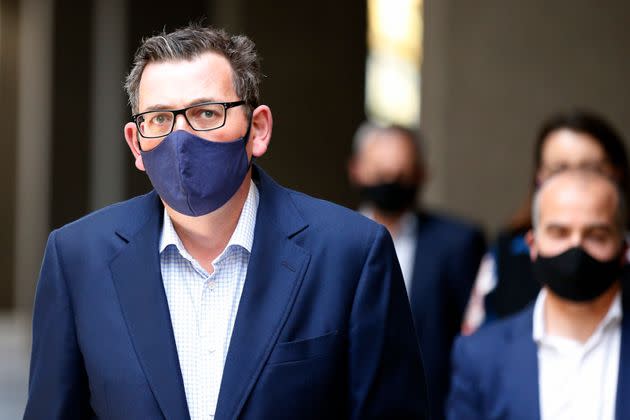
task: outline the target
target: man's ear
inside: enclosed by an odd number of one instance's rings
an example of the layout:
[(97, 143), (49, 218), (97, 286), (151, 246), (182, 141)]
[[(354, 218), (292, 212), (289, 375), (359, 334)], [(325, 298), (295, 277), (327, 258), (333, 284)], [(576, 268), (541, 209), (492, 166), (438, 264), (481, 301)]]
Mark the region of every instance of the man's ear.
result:
[(135, 164), (136, 168), (142, 171), (145, 171), (145, 169), (139, 147), (139, 143), (136, 124), (132, 122), (128, 122), (124, 127), (124, 134), (127, 144), (133, 155), (135, 159)]
[(271, 139), (273, 120), (270, 108), (265, 105), (260, 105), (252, 112), (252, 118), (249, 141), (252, 145), (252, 155), (257, 158), (263, 156), (267, 150)]
[(536, 260), (538, 253), (538, 251), (536, 247), (533, 228), (527, 232), (525, 236), (525, 240), (529, 248), (530, 259), (532, 262)]

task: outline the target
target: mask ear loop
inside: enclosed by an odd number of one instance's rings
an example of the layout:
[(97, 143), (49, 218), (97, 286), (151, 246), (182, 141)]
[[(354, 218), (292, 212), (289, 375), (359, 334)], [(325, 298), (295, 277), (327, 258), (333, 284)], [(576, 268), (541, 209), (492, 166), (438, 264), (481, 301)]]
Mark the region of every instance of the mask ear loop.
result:
[(141, 153), (145, 151), (142, 148), (141, 143), (139, 139), (140, 134), (138, 132), (136, 139), (136, 143), (137, 141), (138, 148)]

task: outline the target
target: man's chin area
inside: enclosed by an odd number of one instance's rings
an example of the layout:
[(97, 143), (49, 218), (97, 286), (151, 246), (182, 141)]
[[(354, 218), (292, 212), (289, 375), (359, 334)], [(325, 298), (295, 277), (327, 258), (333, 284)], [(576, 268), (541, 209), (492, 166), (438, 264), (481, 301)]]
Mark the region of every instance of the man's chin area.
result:
[(200, 215), (188, 215), (180, 212), (176, 210), (170, 206), (161, 198), (162, 203), (168, 214), (172, 219), (183, 220), (189, 220), (191, 221), (200, 220), (213, 214), (220, 213), (222, 208), (226, 207), (229, 202), (223, 205), (223, 206), (208, 213)]

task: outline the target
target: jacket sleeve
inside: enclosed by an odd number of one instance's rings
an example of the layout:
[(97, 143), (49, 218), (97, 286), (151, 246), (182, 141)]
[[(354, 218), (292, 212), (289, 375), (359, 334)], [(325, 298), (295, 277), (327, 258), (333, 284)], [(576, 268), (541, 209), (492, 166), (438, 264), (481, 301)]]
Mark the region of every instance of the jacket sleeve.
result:
[(350, 419), (394, 418), (401, 419), (428, 419), (425, 375), (418, 343), (400, 269), (391, 238), (383, 227), (379, 226), (364, 263), (352, 306), (349, 333), (349, 353)]
[(474, 359), (467, 356), (466, 347), (466, 343), (467, 337), (457, 337), (452, 353), (452, 374), (450, 391), (447, 402), (447, 420), (485, 420), (481, 410), (481, 406), (478, 388), (479, 386), (478, 382), (475, 378), (474, 370), (476, 366)]
[(81, 354), (78, 344), (71, 301), (63, 271), (63, 265), (57, 247), (57, 231), (53, 231), (49, 237), (36, 291), (33, 318), (33, 334), (29, 381), (28, 398), (24, 419), (79, 419), (91, 417), (89, 402), (89, 388)]

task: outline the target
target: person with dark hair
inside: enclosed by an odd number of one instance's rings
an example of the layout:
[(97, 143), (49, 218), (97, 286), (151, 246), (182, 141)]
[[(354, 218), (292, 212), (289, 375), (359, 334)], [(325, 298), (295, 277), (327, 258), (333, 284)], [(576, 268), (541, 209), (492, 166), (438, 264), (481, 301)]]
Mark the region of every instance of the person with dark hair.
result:
[(625, 195), (612, 178), (592, 169), (566, 169), (548, 177), (536, 192), (532, 201), (532, 228), (526, 235), (534, 280), (542, 285), (533, 305), (479, 330), (472, 335), (457, 337), (453, 351), (453, 376), (448, 400), (447, 419), (452, 420), (568, 420), (579, 419), (620, 420), (630, 418), (630, 401), (627, 397), (630, 383), (630, 317), (628, 313), (630, 294), (622, 274), (627, 246), (625, 238), (627, 215)]
[(359, 127), (355, 136), (352, 156), (349, 163), (349, 174), (351, 182), (359, 191), (361, 198), (360, 212), (384, 225), (391, 233), (402, 270), (420, 343), (427, 376), (427, 385), (431, 418), (438, 420), (444, 418), (444, 405), (449, 386), (450, 370), (450, 352), (454, 338), (459, 332), (466, 303), (482, 256), (485, 251), (485, 240), (479, 229), (458, 219), (424, 209), (417, 210), (416, 198), (427, 178), (420, 139), (417, 132), (400, 126), (379, 126), (373, 123), (366, 122)]
[[(630, 184), (628, 160), (623, 140), (616, 130), (603, 118), (592, 112), (581, 110), (574, 110), (550, 116), (541, 126), (536, 139), (533, 158), (534, 168), (528, 197), (523, 206), (513, 217), (508, 226), (498, 237), (490, 252), (483, 259), (467, 309), (462, 328), (463, 334), (470, 334), (483, 324), (508, 316), (521, 310), (534, 300), (540, 289), (540, 284), (533, 280), (525, 235), (531, 227), (531, 198), (537, 187), (551, 175), (569, 169), (586, 169), (598, 171), (615, 179), (626, 198), (630, 196)], [(630, 215), (625, 216), (630, 220)]]
[(281, 187), (252, 160), (265, 154), (272, 136), (271, 108), (260, 103), (259, 86), (261, 75), (254, 43), (245, 36), (231, 36), (221, 30), (194, 25), (145, 39), (137, 51), (126, 84), (133, 115), (123, 132), (138, 169), (147, 173), (155, 191), (103, 209), (50, 233), (36, 292), (29, 392), (24, 419), (269, 419), (386, 418), (427, 419), (427, 395), (419, 346), (392, 240), (385, 228), (348, 209)]

